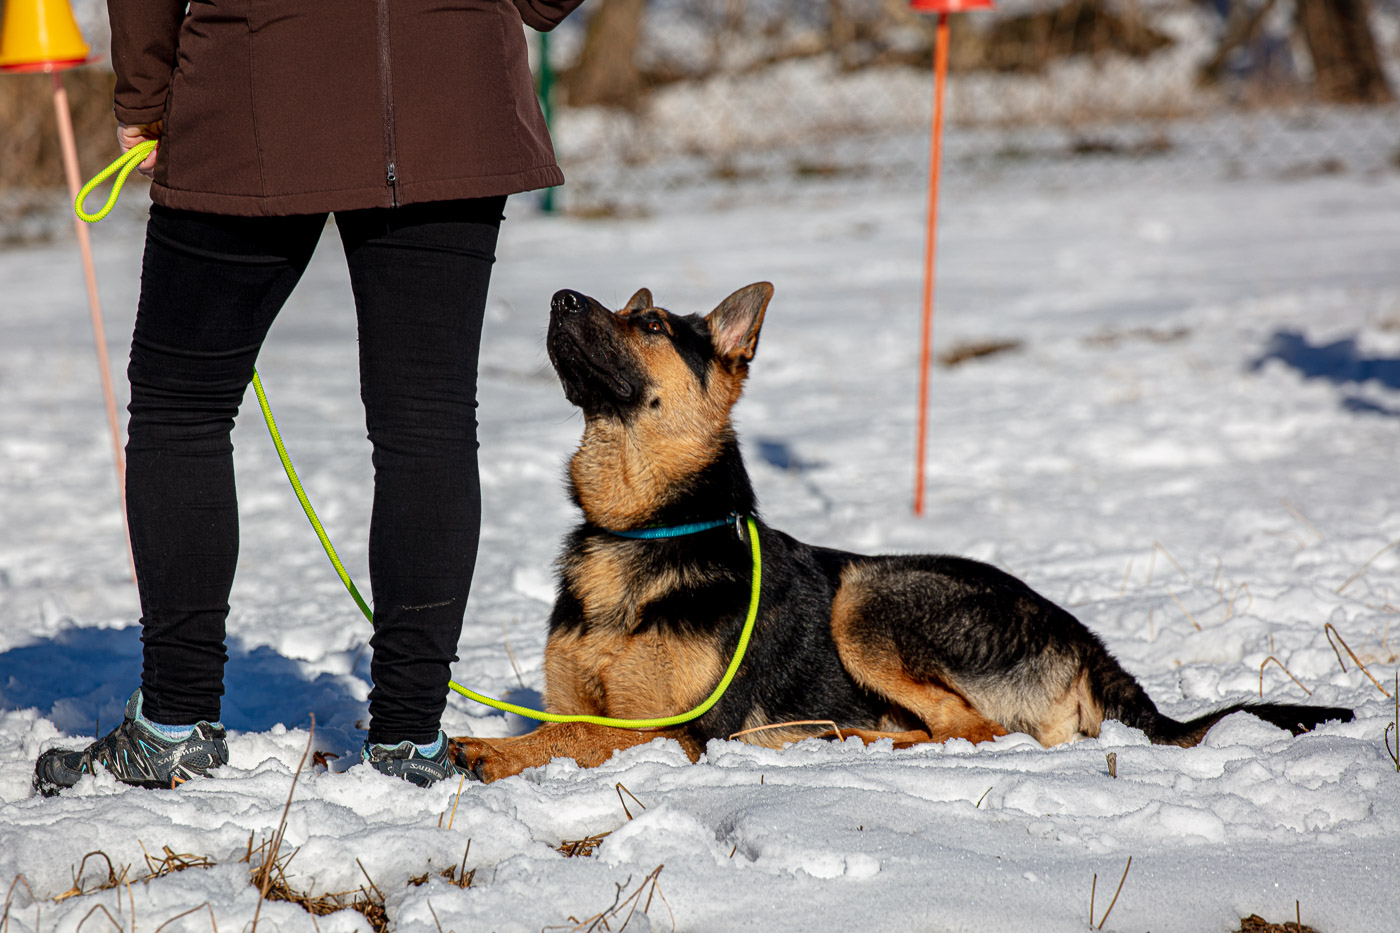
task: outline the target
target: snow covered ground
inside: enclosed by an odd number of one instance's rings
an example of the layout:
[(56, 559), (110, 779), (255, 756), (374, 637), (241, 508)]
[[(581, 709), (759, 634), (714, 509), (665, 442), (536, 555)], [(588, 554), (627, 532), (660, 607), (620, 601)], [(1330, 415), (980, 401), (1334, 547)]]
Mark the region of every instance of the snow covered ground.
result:
[[(23, 874), (9, 907), (10, 930), (73, 933), (82, 925), (151, 933), (180, 912), (209, 903), (165, 930), (246, 929), (258, 905), (242, 855), (277, 826), (314, 713), (317, 748), (343, 757), (300, 775), (286, 828), (292, 886), (314, 895), (376, 883), (397, 931), (532, 931), (594, 917), (664, 864), (648, 914), (642, 893), (628, 930), (1077, 930), (1102, 917), (1130, 855), (1133, 863), (1104, 930), (1196, 933), (1235, 930), (1244, 914), (1303, 921), (1326, 933), (1393, 929), (1400, 904), (1400, 778), (1381, 741), (1394, 707), (1349, 659), (1343, 673), (1323, 631), (1329, 621), (1388, 687), (1400, 636), (1400, 380), (1400, 176), (1394, 172), (1165, 187), (964, 187), (944, 202), (937, 335), (940, 352), (980, 340), (1020, 341), (1020, 348), (934, 372), (927, 517), (910, 517), (923, 210), (918, 194), (847, 190), (698, 210), (658, 204), (646, 219), (593, 221), (536, 215), (523, 198), (508, 211), (487, 326), (480, 397), (486, 528), (455, 679), (496, 696), (538, 698), (552, 558), (574, 515), (561, 490), (561, 468), (581, 428), (548, 367), (542, 344), (549, 295), (568, 286), (617, 305), (642, 285), (673, 311), (705, 311), (736, 287), (765, 278), (777, 287), (739, 425), (767, 520), (803, 538), (862, 551), (941, 551), (983, 558), (1017, 573), (1096, 630), (1168, 713), (1182, 718), (1258, 695), (1261, 664), (1273, 655), (1322, 703), (1356, 707), (1357, 720), (1295, 739), (1244, 714), (1225, 721), (1196, 750), (1150, 747), (1141, 734), (1111, 723), (1100, 738), (1046, 751), (1024, 736), (899, 751), (810, 741), (778, 752), (716, 741), (696, 766), (665, 741), (624, 752), (594, 771), (563, 761), (495, 784), (420, 790), (351, 766), (367, 704), (367, 629), (306, 527), (251, 402), (236, 435), (244, 542), (233, 608), (226, 708), (232, 760), (215, 778), (172, 791), (129, 790), (99, 777), (56, 799), (32, 798), (28, 781), (38, 752), (112, 727), (139, 674), (139, 633), (76, 253), (71, 242), (0, 252), (0, 884)], [(362, 588), (371, 478), (356, 385), (351, 297), (333, 228), (266, 345), (260, 369), (309, 493)], [(135, 191), (124, 211), (95, 230), (99, 275), (119, 375), (138, 287), (141, 231)], [(289, 933), (365, 931), (359, 913), (313, 918), (292, 904), (267, 903), (258, 924)], [(85, 852), (101, 849), (137, 884), (60, 900)], [(503, 736), (524, 726), (453, 696), (448, 732)], [(144, 882), (143, 847), (206, 856), (218, 864)], [(1306, 702), (1302, 689), (1271, 662), (1261, 677), (1266, 699)], [(556, 845), (611, 830), (593, 856), (565, 859)], [(469, 840), (467, 890), (436, 877), (461, 863)], [(106, 875), (89, 861), (85, 889)]]

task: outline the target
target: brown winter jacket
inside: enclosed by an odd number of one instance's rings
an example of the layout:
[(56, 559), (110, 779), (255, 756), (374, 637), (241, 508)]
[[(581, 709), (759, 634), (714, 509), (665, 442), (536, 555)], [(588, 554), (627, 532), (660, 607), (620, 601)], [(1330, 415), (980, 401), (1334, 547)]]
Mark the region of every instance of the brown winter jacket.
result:
[(117, 119), (130, 125), (164, 121), (152, 191), (153, 201), (167, 207), (235, 215), (280, 215), (391, 206), (424, 201), (503, 195), (563, 182), (534, 92), (522, 22), (542, 31), (553, 28), (583, 0), (192, 0), (186, 13), (186, 0), (109, 0)]

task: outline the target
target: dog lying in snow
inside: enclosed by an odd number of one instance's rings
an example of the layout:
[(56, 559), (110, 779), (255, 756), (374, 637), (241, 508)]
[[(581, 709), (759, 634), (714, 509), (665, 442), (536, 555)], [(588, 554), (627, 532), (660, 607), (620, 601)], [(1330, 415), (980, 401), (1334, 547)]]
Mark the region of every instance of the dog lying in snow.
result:
[(730, 417), (749, 372), (773, 286), (758, 282), (734, 292), (706, 316), (676, 314), (655, 306), (651, 293), (642, 288), (616, 313), (574, 290), (553, 296), (547, 348), (568, 399), (585, 414), (583, 439), (569, 466), (570, 491), (584, 518), (565, 541), (545, 655), (546, 709), (627, 719), (663, 718), (692, 709), (712, 692), (736, 648), (749, 606), (752, 565), (740, 518), (753, 517), (762, 551), (761, 595), (751, 643), (731, 686), (711, 709), (689, 723), (665, 729), (626, 729), (582, 723), (548, 724), (515, 739), (452, 739), (454, 761), (488, 782), (564, 756), (594, 767), (622, 748), (669, 736), (696, 760), (709, 740), (770, 725), (743, 738), (769, 747), (812, 736), (890, 738), (897, 748), (960, 737), (976, 743), (1019, 730), (1048, 746), (1097, 733), (1106, 718), (1142, 729), (1154, 743), (1194, 746), (1220, 718), (1242, 709), (1298, 734), (1326, 721), (1352, 719), (1346, 708), (1265, 704), (1234, 705), (1183, 723), (1166, 717), (1085, 625), (1017, 579), (983, 562), (948, 556), (866, 556), (805, 544), (761, 522)]

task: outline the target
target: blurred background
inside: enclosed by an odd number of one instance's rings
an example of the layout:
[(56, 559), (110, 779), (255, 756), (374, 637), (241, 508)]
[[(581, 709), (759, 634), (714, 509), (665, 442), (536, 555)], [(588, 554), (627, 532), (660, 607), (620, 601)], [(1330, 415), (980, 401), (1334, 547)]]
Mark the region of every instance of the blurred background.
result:
[[(950, 186), (1025, 178), (1037, 184), (1106, 184), (1131, 176), (1184, 185), (1206, 178), (1400, 171), (1400, 0), (1001, 0), (996, 10), (953, 16), (944, 172)], [(907, 0), (591, 0), (548, 38), (533, 35), (537, 70), (548, 95), (556, 144), (569, 184), (551, 196), (550, 208), (583, 216), (637, 216), (659, 197), (739, 201), (871, 184), (923, 190), (927, 162), (934, 18), (909, 12)], [(62, 173), (46, 75), (12, 75), (0, 82), (0, 217), (6, 242), (41, 239), (64, 230)], [(99, 65), (64, 75), (73, 103), (85, 178), (114, 156), (110, 69)], [(74, 0), (75, 11), (91, 45), (107, 48), (103, 0)]]

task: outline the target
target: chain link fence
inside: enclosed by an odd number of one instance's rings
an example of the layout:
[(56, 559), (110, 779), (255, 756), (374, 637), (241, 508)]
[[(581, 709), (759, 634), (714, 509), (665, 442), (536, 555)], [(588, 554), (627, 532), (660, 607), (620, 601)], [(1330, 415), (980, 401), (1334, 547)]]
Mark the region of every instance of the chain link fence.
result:
[[(952, 16), (944, 170), (949, 185), (1022, 180), (1031, 184), (1109, 184), (1136, 178), (1183, 184), (1196, 179), (1400, 171), (1400, 0), (1001, 0), (996, 10)], [(604, 214), (637, 212), (658, 198), (733, 198), (874, 184), (922, 188), (926, 179), (931, 110), (934, 18), (910, 13), (906, 0), (605, 0), (585, 7), (550, 38), (545, 52), (559, 79), (552, 124), (560, 159), (570, 182), (559, 195), (571, 212)]]
[[(943, 168), (946, 184), (1102, 185), (1143, 179), (1178, 185), (1201, 179), (1400, 172), (1400, 0), (1000, 0), (995, 10), (953, 15)], [(660, 199), (785, 197), (871, 185), (922, 190), (927, 175), (935, 19), (908, 11), (908, 0), (589, 0), (539, 47), (554, 76), (552, 131), (568, 181), (555, 200), (570, 213), (611, 215), (643, 211)], [(53, 230), (62, 181), (46, 75), (0, 78), (0, 245), (41, 237)], [(86, 175), (114, 156), (110, 70), (100, 67), (66, 74)], [(101, 0), (74, 0), (79, 22), (95, 50), (107, 48), (105, 8)]]

